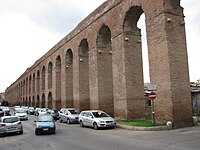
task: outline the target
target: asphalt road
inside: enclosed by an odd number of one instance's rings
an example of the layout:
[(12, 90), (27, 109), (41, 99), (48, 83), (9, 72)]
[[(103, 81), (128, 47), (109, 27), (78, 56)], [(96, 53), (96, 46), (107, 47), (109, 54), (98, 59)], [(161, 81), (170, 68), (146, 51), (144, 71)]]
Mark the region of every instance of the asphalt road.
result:
[(24, 135), (16, 135), (14, 134), (3, 137), (0, 138), (0, 150), (200, 150), (200, 126), (195, 127), (183, 128), (174, 130), (166, 131), (132, 131), (124, 129), (118, 129), (120, 128), (101, 130), (95, 130), (91, 128), (82, 128), (77, 124), (73, 124), (69, 125), (65, 123), (56, 122), (57, 128), (55, 135), (42, 135), (36, 136), (34, 133), (34, 116), (30, 116), (28, 121), (23, 121), (24, 131)]

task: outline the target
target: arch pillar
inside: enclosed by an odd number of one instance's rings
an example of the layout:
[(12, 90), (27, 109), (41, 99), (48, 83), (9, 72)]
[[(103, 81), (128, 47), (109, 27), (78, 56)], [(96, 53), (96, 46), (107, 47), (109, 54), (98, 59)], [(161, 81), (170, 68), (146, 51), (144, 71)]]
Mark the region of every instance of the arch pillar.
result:
[(186, 40), (183, 10), (180, 5), (180, 1), (166, 0), (168, 1), (159, 1), (161, 2), (156, 4), (152, 3), (150, 4), (144, 1), (144, 8), (146, 12), (146, 17), (147, 37), (149, 54), (150, 78), (151, 82), (157, 84), (157, 98), (155, 101), (155, 113), (157, 122), (161, 122), (172, 121), (175, 128), (178, 127), (187, 126), (192, 124), (192, 118), (191, 95), (189, 83), (189, 73), (187, 55)]

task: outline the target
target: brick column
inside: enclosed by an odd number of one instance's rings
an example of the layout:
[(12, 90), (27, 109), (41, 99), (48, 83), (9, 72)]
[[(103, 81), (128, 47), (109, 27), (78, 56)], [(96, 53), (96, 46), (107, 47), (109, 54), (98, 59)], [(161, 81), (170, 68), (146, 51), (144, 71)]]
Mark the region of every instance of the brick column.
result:
[(175, 127), (191, 125), (192, 123), (191, 95), (189, 85), (188, 56), (187, 58), (186, 42), (185, 33), (184, 18), (181, 7), (177, 3), (173, 3), (170, 1), (165, 2), (160, 1), (160, 3), (154, 4), (146, 3), (145, 7), (146, 15), (146, 19), (148, 46), (149, 51), (150, 71), (150, 78), (152, 82), (157, 84), (157, 98), (155, 101), (155, 109), (156, 121), (159, 122), (172, 121)]

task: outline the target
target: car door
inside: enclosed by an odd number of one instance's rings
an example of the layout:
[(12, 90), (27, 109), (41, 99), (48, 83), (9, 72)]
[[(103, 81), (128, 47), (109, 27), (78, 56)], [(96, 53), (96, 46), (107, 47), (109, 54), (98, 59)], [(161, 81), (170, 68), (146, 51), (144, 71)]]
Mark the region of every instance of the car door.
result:
[(87, 125), (92, 127), (93, 125), (93, 117), (91, 112), (88, 112), (86, 122), (87, 120)]
[(62, 118), (63, 122), (66, 122), (68, 117), (68, 111), (66, 109), (63, 114), (63, 120)]

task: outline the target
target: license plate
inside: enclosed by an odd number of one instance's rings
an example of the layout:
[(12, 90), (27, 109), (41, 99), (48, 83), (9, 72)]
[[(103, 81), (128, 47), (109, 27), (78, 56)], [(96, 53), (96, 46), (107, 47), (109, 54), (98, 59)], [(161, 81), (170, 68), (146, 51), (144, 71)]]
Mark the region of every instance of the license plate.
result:
[(43, 129), (43, 131), (48, 131), (48, 128), (44, 128), (46, 129)]

